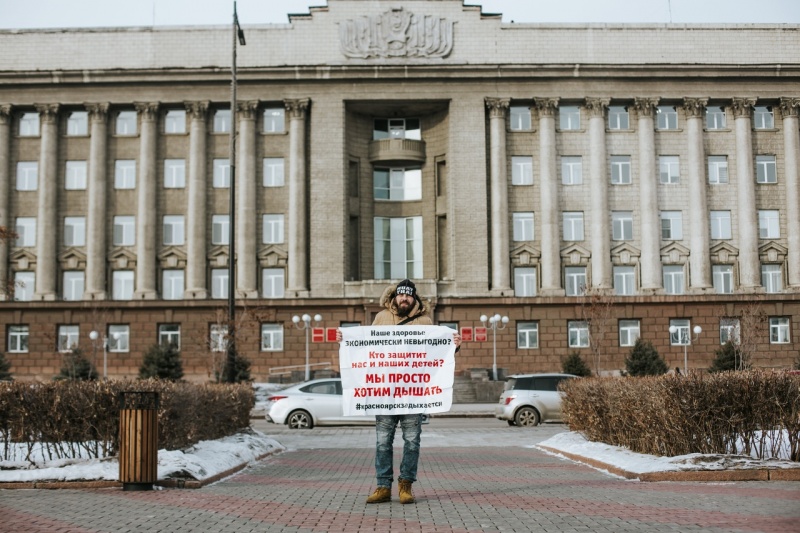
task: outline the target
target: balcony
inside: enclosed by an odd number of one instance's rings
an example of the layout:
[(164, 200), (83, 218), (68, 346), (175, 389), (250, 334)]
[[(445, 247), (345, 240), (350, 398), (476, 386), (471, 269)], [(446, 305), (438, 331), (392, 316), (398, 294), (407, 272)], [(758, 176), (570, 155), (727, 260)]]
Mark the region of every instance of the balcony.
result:
[(424, 163), (426, 155), (425, 152), (425, 142), (420, 140), (406, 139), (382, 139), (371, 141), (369, 147), (369, 159), (371, 163)]

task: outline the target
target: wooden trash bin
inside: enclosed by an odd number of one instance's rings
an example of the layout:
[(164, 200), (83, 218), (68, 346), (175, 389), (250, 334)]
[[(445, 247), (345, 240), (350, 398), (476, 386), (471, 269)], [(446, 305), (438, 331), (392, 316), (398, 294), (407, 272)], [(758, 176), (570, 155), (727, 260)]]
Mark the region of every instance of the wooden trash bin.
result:
[(123, 485), (123, 491), (133, 491), (152, 490), (157, 478), (158, 446), (158, 414), (159, 396), (157, 392), (141, 392), (127, 391), (120, 394), (119, 450), (119, 480)]

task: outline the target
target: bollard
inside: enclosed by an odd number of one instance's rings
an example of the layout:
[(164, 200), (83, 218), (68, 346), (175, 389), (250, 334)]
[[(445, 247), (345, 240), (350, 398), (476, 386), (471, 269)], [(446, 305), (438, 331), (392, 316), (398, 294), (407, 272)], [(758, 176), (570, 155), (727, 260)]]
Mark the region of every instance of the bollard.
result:
[(158, 440), (158, 412), (159, 396), (157, 392), (126, 391), (121, 393), (120, 400), (119, 447), (119, 481), (123, 483), (123, 491), (135, 491), (152, 490), (157, 478)]

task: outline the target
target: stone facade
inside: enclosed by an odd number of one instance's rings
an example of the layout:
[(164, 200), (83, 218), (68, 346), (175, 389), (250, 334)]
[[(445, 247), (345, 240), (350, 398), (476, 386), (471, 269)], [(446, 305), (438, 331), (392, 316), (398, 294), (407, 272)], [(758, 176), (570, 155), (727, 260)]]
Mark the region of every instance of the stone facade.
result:
[[(690, 368), (707, 368), (716, 348), (736, 324), (758, 367), (789, 367), (800, 355), (800, 102), (799, 27), (782, 25), (576, 25), (508, 24), (458, 0), (379, 1), (329, 0), (328, 5), (291, 18), (289, 24), (246, 27), (247, 45), (238, 47), (236, 206), (237, 349), (251, 361), (256, 380), (304, 365), (306, 336), (291, 323), (293, 314), (322, 314), (321, 328), (372, 321), (381, 291), (391, 281), (411, 276), (435, 305), (434, 320), (477, 333), (482, 313), (509, 315), (509, 326), (497, 332), (497, 365), (511, 372), (560, 370), (560, 360), (576, 349), (603, 373), (621, 369), (636, 334), (654, 343), (672, 366), (682, 366), (686, 340)], [(222, 354), (210, 349), (211, 332), (226, 322), (228, 262), (231, 28), (226, 27), (0, 31), (0, 224), (25, 230), (24, 240), (0, 244), (0, 283), (33, 280), (0, 303), (0, 330), (17, 378), (48, 379), (60, 368), (59, 339), (96, 355), (102, 344), (91, 344), (87, 332), (122, 333), (122, 343), (110, 342), (109, 375), (133, 377), (148, 346), (179, 336), (187, 377), (199, 381), (211, 378)], [(458, 371), (493, 365), (492, 331), (484, 341), (466, 342), (458, 358)], [(311, 363), (338, 365), (335, 342), (311, 343)], [(699, 337), (670, 338), (669, 325), (703, 328)], [(594, 344), (584, 347), (589, 318)]]

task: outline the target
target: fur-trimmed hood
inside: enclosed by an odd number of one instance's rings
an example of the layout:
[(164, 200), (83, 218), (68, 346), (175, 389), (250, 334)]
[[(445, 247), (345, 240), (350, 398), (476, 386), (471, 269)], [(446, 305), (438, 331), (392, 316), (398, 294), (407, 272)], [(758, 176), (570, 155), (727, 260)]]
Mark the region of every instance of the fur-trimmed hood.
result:
[[(399, 317), (394, 301), (396, 290), (396, 284), (387, 286), (378, 302), (386, 309), (379, 312), (372, 325), (395, 325), (406, 317)], [(416, 295), (415, 298), (416, 302), (414, 307), (408, 315), (412, 317), (418, 315), (422, 315), (408, 324), (430, 325), (432, 322), (429, 316), (430, 304), (427, 300), (423, 299)]]

